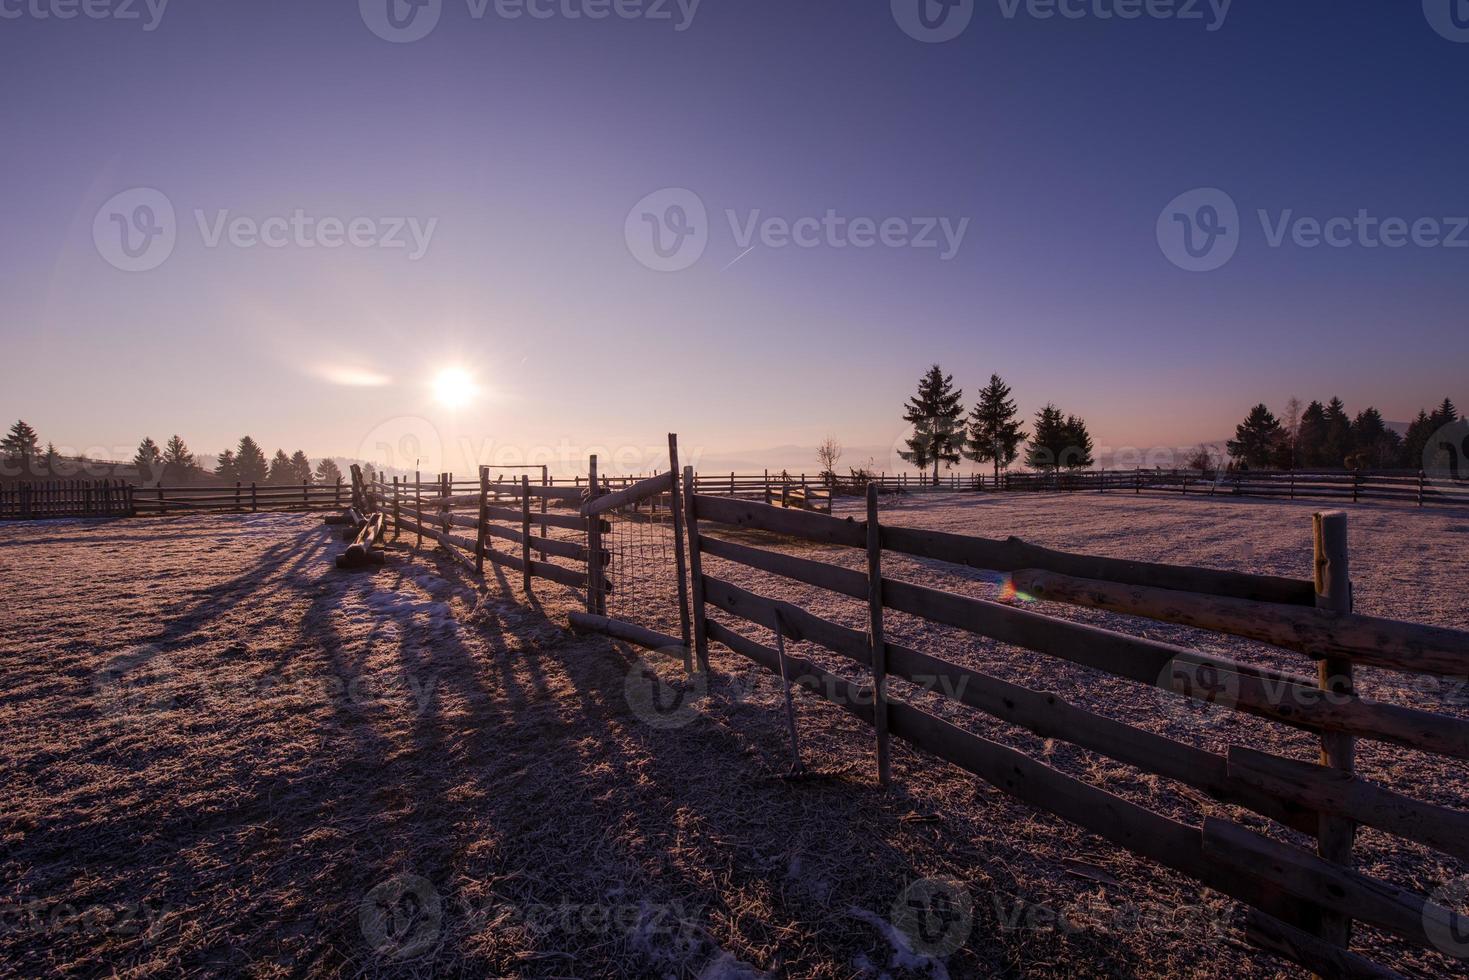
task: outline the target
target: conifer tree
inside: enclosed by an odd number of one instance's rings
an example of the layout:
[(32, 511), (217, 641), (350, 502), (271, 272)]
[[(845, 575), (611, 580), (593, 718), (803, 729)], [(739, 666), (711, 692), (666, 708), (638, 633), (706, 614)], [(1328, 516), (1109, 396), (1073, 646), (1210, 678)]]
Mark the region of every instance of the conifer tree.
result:
[(286, 485), (293, 482), (294, 471), (290, 457), (285, 454), (283, 450), (278, 449), (271, 460), (268, 477), (268, 483), (275, 485)]
[(1009, 466), (1017, 458), (1020, 445), (1026, 440), (1026, 434), (1018, 420), (1016, 404), (1010, 398), (1011, 390), (996, 373), (992, 375), (989, 383), (981, 392), (968, 420), (967, 445), (963, 454), (976, 462), (992, 462), (997, 485), (1001, 469)]
[(1341, 400), (1334, 396), (1328, 403), (1324, 411), (1325, 433), (1323, 456), (1323, 464), (1330, 467), (1344, 467), (1346, 458), (1354, 449), (1351, 430), (1351, 421)]
[(1449, 397), (1445, 397), (1436, 410), (1429, 417), (1436, 427), (1440, 427), (1454, 423), (1459, 418), (1456, 407)]
[(1084, 469), (1094, 465), (1093, 452), (1093, 443), (1084, 420), (1076, 415), (1068, 415), (1062, 430), (1062, 445), (1058, 459), (1059, 464), (1069, 469)]
[(34, 470), (34, 465), (40, 452), (37, 432), (23, 420), (17, 420), (10, 428), (4, 439), (0, 441), (0, 453), (9, 467), (19, 467), (19, 473), (24, 474)]
[(1279, 422), (1264, 403), (1255, 406), (1243, 422), (1236, 427), (1236, 439), (1227, 441), (1227, 450), (1230, 456), (1242, 461), (1250, 467), (1267, 468), (1275, 457), (1283, 432)]
[(1066, 437), (1066, 420), (1054, 405), (1049, 403), (1036, 413), (1035, 421), (1026, 452), (1026, 464), (1030, 469), (1045, 472), (1052, 471), (1060, 465), (1061, 454), (1065, 447)]
[(234, 450), (226, 449), (220, 453), (214, 473), (217, 477), (228, 484), (239, 480), (239, 472)]
[(1409, 425), (1402, 449), (1402, 464), (1411, 469), (1417, 470), (1424, 466), (1424, 454), (1430, 440), (1436, 430), (1432, 417), (1422, 409)]
[(900, 451), (899, 455), (920, 470), (932, 467), (933, 482), (937, 485), (939, 465), (952, 466), (959, 461), (964, 438), (962, 391), (952, 386), (952, 375), (945, 375), (938, 364), (934, 364), (920, 380), (917, 393), (906, 405), (904, 419), (914, 427), (914, 435), (905, 441), (909, 451)]
[(324, 458), (317, 465), (315, 472), (315, 481), (319, 484), (333, 486), (343, 477), (339, 467), (332, 458)]
[(302, 484), (311, 484), (313, 472), (310, 462), (303, 451), (298, 449), (291, 457), (290, 462), (293, 483)]
[(163, 475), (163, 457), (156, 443), (149, 437), (145, 437), (140, 444), (131, 463), (137, 469), (139, 481), (146, 483), (161, 479)]
[(1325, 407), (1318, 400), (1312, 400), (1302, 414), (1296, 438), (1297, 456), (1300, 465), (1310, 468), (1326, 465), (1326, 422)]
[(163, 453), (164, 471), (169, 482), (189, 482), (199, 472), (195, 457), (179, 434), (174, 434), (166, 443)]
[(269, 467), (265, 456), (258, 444), (247, 434), (241, 438), (235, 453), (236, 480), (245, 483), (264, 483), (269, 475)]

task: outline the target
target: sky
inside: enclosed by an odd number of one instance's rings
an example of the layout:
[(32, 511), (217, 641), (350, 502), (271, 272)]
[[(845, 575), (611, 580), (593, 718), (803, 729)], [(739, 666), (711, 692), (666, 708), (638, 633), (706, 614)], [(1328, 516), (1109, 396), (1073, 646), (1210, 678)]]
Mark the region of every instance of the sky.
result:
[(248, 432), (265, 445), (431, 470), (530, 460), (566, 467), (595, 450), (605, 471), (643, 472), (661, 464), (666, 432), (679, 432), (686, 463), (799, 455), (828, 434), (893, 471), (903, 403), (928, 365), (938, 362), (969, 395), (998, 372), (1028, 416), (1048, 401), (1086, 418), (1099, 448), (1177, 446), (1226, 437), (1252, 404), (1334, 396), (1403, 421), (1446, 396), (1469, 405), (1469, 191), (1463, 94), (1469, 81), (1469, 0), (1198, 0), (414, 0), (194, 0), (0, 0), (0, 336), (5, 362), (0, 419), (24, 418), (60, 447), (126, 459), (144, 434), (214, 454)]

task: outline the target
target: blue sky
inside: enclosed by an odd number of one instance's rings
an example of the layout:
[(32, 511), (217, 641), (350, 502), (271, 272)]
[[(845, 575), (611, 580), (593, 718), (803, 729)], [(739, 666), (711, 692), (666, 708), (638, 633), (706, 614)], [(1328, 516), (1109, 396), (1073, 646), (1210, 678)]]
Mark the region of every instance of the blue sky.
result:
[[(1250, 404), (1335, 395), (1402, 420), (1446, 395), (1468, 404), (1469, 233), (1453, 220), (1469, 214), (1463, 96), (1469, 76), (1469, 11), (1412, 3), (1134, 4), (1145, 15), (1123, 20), (1128, 0), (1068, 2), (1073, 17), (1043, 17), (1045, 3), (977, 2), (957, 38), (930, 44), (904, 33), (919, 3), (555, 1), (514, 19), (466, 0), (443, 0), (431, 32), (403, 44), (377, 36), (390, 1), (131, 4), (139, 19), (54, 16), (66, 0), (0, 0), (0, 165), (6, 233), (0, 241), (0, 328), (10, 364), (0, 414), (25, 417), (61, 446), (122, 448), (178, 431), (199, 450), (215, 452), (248, 430), (264, 443), (352, 456), (384, 430), (422, 433), (454, 467), (488, 451), (657, 445), (669, 429), (705, 453), (814, 442), (829, 432), (852, 446), (891, 446), (902, 436), (901, 405), (922, 370), (937, 360), (970, 392), (998, 371), (1029, 413), (1048, 400), (1087, 418), (1101, 446), (1177, 445), (1228, 434)], [(1217, 188), (1236, 209), (1217, 269), (1181, 269), (1168, 204), (1199, 188)], [(698, 260), (675, 272), (649, 269), (638, 229), (667, 218), (670, 188), (691, 192), (703, 209)], [(172, 247), (154, 267), (132, 272), (112, 237), (151, 230), (138, 188), (158, 192), (173, 210)], [(1377, 244), (1357, 227), (1313, 248), (1310, 223), (1358, 216), (1418, 228), (1400, 248)], [(827, 216), (891, 232), (866, 248), (824, 228), (797, 246), (780, 226)], [(432, 379), (450, 367), (472, 375), (479, 396), (453, 408), (436, 399)], [(1177, 212), (1199, 219), (1197, 195)], [(298, 212), (305, 232), (282, 231)]]

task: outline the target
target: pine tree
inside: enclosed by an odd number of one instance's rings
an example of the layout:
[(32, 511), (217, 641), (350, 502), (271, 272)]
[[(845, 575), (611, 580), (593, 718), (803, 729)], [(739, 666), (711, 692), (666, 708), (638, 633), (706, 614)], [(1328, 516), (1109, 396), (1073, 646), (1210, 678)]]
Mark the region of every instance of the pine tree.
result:
[(1341, 467), (1345, 465), (1347, 456), (1352, 454), (1355, 447), (1352, 439), (1351, 422), (1343, 403), (1339, 398), (1333, 397), (1326, 406), (1324, 415), (1325, 435), (1323, 454), (1325, 465), (1331, 467)]
[(1301, 426), (1302, 404), (1299, 398), (1292, 396), (1287, 403), (1283, 425), (1284, 440), (1283, 453), (1283, 468), (1292, 470), (1296, 468), (1298, 461), (1298, 447)]
[(1302, 413), (1296, 439), (1296, 455), (1300, 465), (1310, 468), (1326, 465), (1326, 420), (1325, 407), (1318, 400), (1313, 400)]
[(904, 419), (914, 426), (914, 435), (906, 440), (907, 452), (900, 451), (900, 456), (920, 470), (932, 467), (934, 484), (938, 483), (939, 463), (951, 466), (959, 461), (964, 438), (962, 391), (952, 386), (952, 375), (945, 375), (938, 364), (934, 364), (919, 382), (917, 394), (906, 404)]
[(286, 485), (293, 482), (294, 472), (290, 457), (285, 454), (283, 450), (278, 449), (271, 460), (268, 476), (268, 483), (275, 485)]
[(1430, 440), (1436, 430), (1432, 417), (1422, 409), (1410, 424), (1402, 446), (1401, 461), (1404, 466), (1416, 470), (1424, 467), (1424, 456)]
[(1063, 444), (1058, 458), (1059, 464), (1069, 469), (1083, 469), (1094, 465), (1093, 453), (1093, 444), (1084, 420), (1077, 416), (1068, 415), (1062, 431)]
[(1279, 422), (1264, 403), (1255, 406), (1243, 422), (1236, 427), (1236, 439), (1228, 441), (1227, 448), (1229, 455), (1243, 461), (1248, 467), (1267, 468), (1275, 457), (1283, 432)]
[(310, 462), (303, 451), (298, 449), (292, 456), (290, 460), (292, 478), (292, 482), (298, 484), (311, 484), (313, 472)]
[(215, 475), (226, 483), (232, 483), (239, 480), (239, 471), (237, 461), (233, 450), (226, 449), (219, 455), (215, 471)]
[(4, 458), (4, 462), (10, 466), (18, 466), (21, 474), (34, 471), (34, 465), (40, 453), (37, 432), (23, 420), (17, 420), (11, 427), (4, 439), (0, 441), (0, 453)]
[(265, 455), (257, 443), (249, 435), (241, 437), (235, 454), (236, 480), (245, 483), (264, 483), (269, 475), (269, 468)]
[(324, 458), (318, 464), (315, 471), (315, 481), (319, 484), (333, 486), (342, 478), (342, 474), (336, 462), (330, 458)]
[(1445, 397), (1436, 410), (1429, 416), (1436, 428), (1455, 423), (1459, 418), (1456, 407), (1449, 398)]
[(1066, 421), (1054, 404), (1049, 403), (1037, 412), (1032, 434), (1026, 450), (1025, 464), (1031, 469), (1044, 472), (1054, 470), (1060, 465), (1061, 455), (1066, 443)]
[(1392, 467), (1401, 456), (1402, 439), (1398, 434), (1387, 427), (1380, 413), (1375, 407), (1370, 406), (1357, 415), (1352, 424), (1352, 439), (1356, 449), (1354, 459), (1358, 467), (1385, 468)]
[(967, 445), (963, 454), (976, 462), (992, 462), (997, 486), (1001, 469), (1009, 466), (1017, 458), (1020, 445), (1026, 440), (1026, 434), (1018, 420), (1016, 404), (1010, 398), (1011, 390), (997, 374), (992, 374), (989, 384), (981, 392), (968, 420)]
[(136, 467), (140, 482), (149, 483), (161, 479), (163, 475), (163, 457), (156, 443), (149, 437), (145, 437), (139, 445), (131, 464)]
[(60, 473), (62, 466), (62, 460), (53, 443), (48, 442), (42, 458), (43, 465), (45, 470), (48, 475), (55, 476)]
[(167, 442), (163, 452), (164, 471), (169, 482), (190, 483), (199, 470), (194, 455), (179, 435), (175, 433)]

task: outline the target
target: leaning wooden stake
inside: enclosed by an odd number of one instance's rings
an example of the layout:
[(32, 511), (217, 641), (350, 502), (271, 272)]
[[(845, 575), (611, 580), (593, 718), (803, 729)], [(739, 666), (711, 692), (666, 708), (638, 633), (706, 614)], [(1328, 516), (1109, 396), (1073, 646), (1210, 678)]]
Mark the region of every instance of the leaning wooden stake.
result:
[[(593, 515), (588, 518), (587, 529), (588, 551), (588, 575), (587, 612), (599, 615), (605, 614), (605, 601), (602, 593), (601, 518), (597, 515)], [(589, 504), (596, 500), (598, 488), (597, 469), (597, 455), (591, 455), (589, 459), (589, 478), (587, 498)]]
[[(531, 592), (532, 564), (531, 550), (532, 534), (531, 511), (528, 474), (522, 474), (521, 496), (522, 512), (522, 559), (523, 587), (528, 596)], [(484, 522), (482, 517), (481, 521), (482, 527)]]
[[(693, 635), (699, 670), (706, 673), (709, 669), (708, 660), (708, 643), (705, 619), (705, 605), (696, 502), (696, 493), (690, 491), (685, 498), (686, 533), (689, 545), (689, 557)], [(683, 472), (685, 487), (697, 487), (697, 479), (691, 466), (685, 466)]]
[(886, 681), (886, 653), (883, 632), (883, 601), (881, 571), (881, 530), (878, 518), (878, 495), (876, 487), (869, 484), (866, 495), (867, 511), (866, 541), (867, 545), (871, 659), (873, 676), (875, 726), (876, 730), (879, 780), (883, 786), (888, 786), (891, 780)]
[(801, 755), (790, 680), (789, 676), (785, 643), (785, 625), (778, 606), (774, 611), (774, 628), (780, 678), (783, 690), (793, 760), (791, 774), (798, 775), (804, 771)]
[(684, 521), (677, 442), (677, 435), (670, 432), (668, 436), (670, 460), (670, 510), (672, 522), (680, 619), (684, 661), (686, 673), (691, 673), (693, 669), (690, 614), (684, 539)]
[(478, 522), (475, 552), (475, 566), (477, 574), (483, 575), (485, 555), (487, 544), (487, 524), (488, 466), (481, 466), (479, 470), (480, 483), (478, 505)]
[[(1317, 607), (1341, 613), (1351, 613), (1352, 602), (1348, 555), (1346, 514), (1341, 511), (1318, 512), (1313, 516), (1314, 574)], [(1349, 819), (1321, 814), (1317, 850), (1321, 857), (1345, 867), (1351, 868), (1356, 824)], [(1352, 662), (1348, 659), (1327, 657), (1319, 661), (1318, 676), (1321, 690), (1348, 697), (1354, 693)], [(1335, 732), (1323, 732), (1320, 764), (1346, 772), (1354, 771), (1355, 741), (1352, 735)], [(1351, 920), (1341, 915), (1323, 914), (1321, 933), (1323, 940), (1347, 949), (1351, 936)]]

